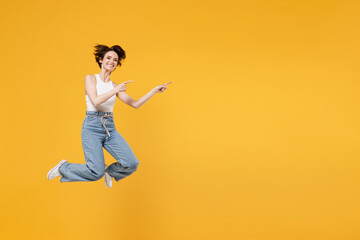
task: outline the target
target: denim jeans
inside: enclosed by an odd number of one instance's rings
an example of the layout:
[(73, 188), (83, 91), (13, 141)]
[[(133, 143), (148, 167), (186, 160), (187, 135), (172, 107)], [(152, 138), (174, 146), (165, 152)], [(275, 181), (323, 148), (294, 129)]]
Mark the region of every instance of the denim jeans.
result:
[(82, 127), (81, 133), (82, 143), (86, 164), (81, 164), (65, 162), (59, 169), (59, 172), (63, 175), (59, 182), (88, 181), (95, 181), (100, 179), (105, 175), (105, 164), (103, 151), (103, 147), (118, 161), (113, 163), (106, 169), (107, 173), (117, 181), (130, 175), (137, 170), (137, 168), (139, 161), (126, 141), (118, 132), (115, 127), (112, 112), (106, 112), (86, 111), (86, 115)]

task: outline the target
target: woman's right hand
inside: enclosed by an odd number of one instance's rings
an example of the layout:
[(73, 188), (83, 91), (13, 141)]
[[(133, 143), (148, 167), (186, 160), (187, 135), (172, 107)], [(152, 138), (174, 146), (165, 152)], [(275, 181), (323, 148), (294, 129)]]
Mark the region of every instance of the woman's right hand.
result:
[(128, 81), (118, 84), (115, 88), (117, 93), (118, 92), (125, 92), (126, 90), (126, 84), (134, 81), (131, 80), (129, 81)]

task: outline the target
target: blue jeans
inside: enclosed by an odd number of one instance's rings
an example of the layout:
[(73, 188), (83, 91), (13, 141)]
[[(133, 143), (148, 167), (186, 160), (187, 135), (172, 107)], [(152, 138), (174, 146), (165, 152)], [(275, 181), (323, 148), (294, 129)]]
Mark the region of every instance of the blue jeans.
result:
[(103, 147), (118, 161), (113, 163), (106, 169), (107, 173), (117, 181), (130, 175), (137, 170), (137, 168), (139, 161), (135, 156), (132, 150), (126, 141), (118, 132), (115, 127), (112, 112), (106, 112), (86, 111), (86, 115), (82, 127), (81, 133), (82, 143), (86, 164), (79, 164), (66, 162), (59, 168), (59, 172), (63, 175), (59, 182), (88, 181), (95, 181), (100, 179), (105, 175), (105, 164), (103, 151)]

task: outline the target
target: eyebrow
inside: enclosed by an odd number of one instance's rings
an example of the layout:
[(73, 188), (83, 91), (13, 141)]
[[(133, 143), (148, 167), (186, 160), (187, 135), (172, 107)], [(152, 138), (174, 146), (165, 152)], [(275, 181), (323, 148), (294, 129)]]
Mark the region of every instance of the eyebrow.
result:
[[(116, 57), (113, 59), (118, 59)], [(107, 56), (110, 57), (112, 56)]]

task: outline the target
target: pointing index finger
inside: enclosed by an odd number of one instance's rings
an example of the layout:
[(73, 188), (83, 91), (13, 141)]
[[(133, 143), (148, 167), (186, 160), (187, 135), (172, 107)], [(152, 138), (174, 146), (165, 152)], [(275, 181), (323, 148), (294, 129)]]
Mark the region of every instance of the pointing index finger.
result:
[(134, 81), (130, 80), (128, 81), (122, 82), (125, 84), (132, 82)]

